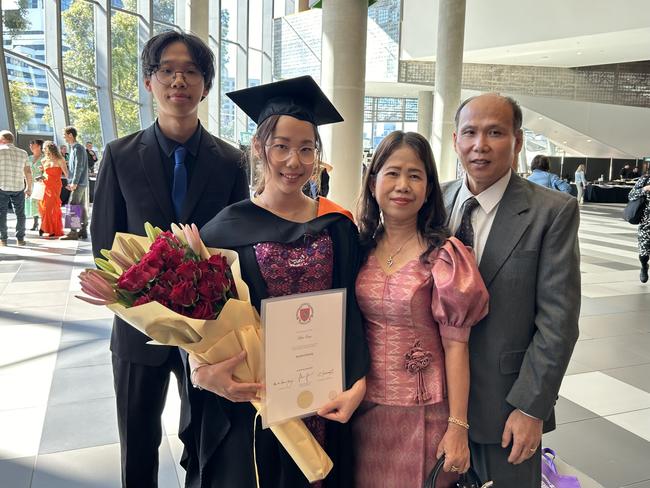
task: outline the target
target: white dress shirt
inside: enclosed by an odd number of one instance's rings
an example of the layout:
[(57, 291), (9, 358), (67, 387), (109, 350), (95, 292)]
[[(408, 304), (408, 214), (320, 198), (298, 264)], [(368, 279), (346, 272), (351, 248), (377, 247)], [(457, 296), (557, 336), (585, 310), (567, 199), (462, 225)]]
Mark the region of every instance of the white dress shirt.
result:
[(455, 234), (460, 225), (462, 217), (462, 208), (465, 201), (474, 196), (479, 204), (472, 212), (471, 219), (474, 232), (474, 249), (477, 261), (480, 264), (483, 251), (500, 202), (505, 192), (511, 177), (511, 171), (508, 171), (504, 176), (484, 191), (477, 195), (473, 195), (469, 189), (466, 176), (457, 196), (451, 215), (449, 222), (449, 228), (453, 236)]

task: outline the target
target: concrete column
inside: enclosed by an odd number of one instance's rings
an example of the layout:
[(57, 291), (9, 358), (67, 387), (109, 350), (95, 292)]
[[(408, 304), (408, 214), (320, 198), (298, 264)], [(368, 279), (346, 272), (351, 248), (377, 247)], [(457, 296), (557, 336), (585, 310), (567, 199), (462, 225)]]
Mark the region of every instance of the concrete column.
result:
[(432, 131), (433, 111), (434, 99), (432, 91), (418, 91), (418, 133), (425, 137), (429, 141), (431, 141)]
[[(13, 116), (6, 65), (5, 60), (4, 47), (4, 43), (0, 43), (0, 127), (2, 127), (16, 135)], [(3, 38), (3, 30), (4, 22), (2, 10), (0, 7), (0, 38)]]
[(441, 181), (448, 181), (456, 178), (456, 154), (453, 148), (454, 114), (460, 102), (463, 59), (464, 35), (466, 0), (439, 0), (439, 7), (435, 75), (435, 90), (432, 147), (439, 171)]
[(63, 71), (62, 52), (62, 46), (61, 3), (55, 0), (44, 0), (45, 54), (45, 62), (51, 69), (45, 70), (46, 73), (54, 133), (54, 140), (62, 144), (62, 129), (70, 123)]
[[(209, 2), (202, 0), (188, 0), (185, 5), (185, 30), (190, 32), (202, 39), (209, 46), (209, 23), (210, 15)], [(198, 113), (199, 118), (204, 127), (208, 128), (208, 121), (209, 117), (208, 113), (209, 105), (207, 98), (199, 104)]]
[[(141, 53), (146, 43), (153, 35), (153, 0), (138, 0), (137, 5), (137, 10), (139, 15), (138, 22), (138, 53)], [(153, 104), (153, 95), (144, 87), (144, 77), (140, 65), (138, 68), (138, 82), (139, 110), (140, 122), (141, 128), (145, 128), (151, 125), (154, 119)]]
[(309, 10), (309, 0), (298, 0), (296, 3), (296, 13), (298, 13)]
[(525, 144), (525, 134), (524, 137), (524, 142), (522, 146), (521, 150), (516, 158), (516, 161), (513, 169), (517, 172), (524, 173), (528, 172), (527, 154)]
[(112, 77), (111, 20), (111, 0), (98, 0), (95, 4), (94, 12), (95, 30), (95, 57), (96, 63), (95, 80), (98, 87), (96, 91), (98, 108), (102, 137), (104, 145), (116, 139), (118, 134), (113, 100)]
[(362, 164), (366, 49), (368, 2), (364, 0), (327, 0), (323, 2), (322, 23), (321, 87), (344, 118), (344, 122), (323, 126), (321, 133), (324, 144), (324, 159), (334, 166), (331, 183), (331, 198), (341, 205), (349, 209), (353, 209), (360, 185)]

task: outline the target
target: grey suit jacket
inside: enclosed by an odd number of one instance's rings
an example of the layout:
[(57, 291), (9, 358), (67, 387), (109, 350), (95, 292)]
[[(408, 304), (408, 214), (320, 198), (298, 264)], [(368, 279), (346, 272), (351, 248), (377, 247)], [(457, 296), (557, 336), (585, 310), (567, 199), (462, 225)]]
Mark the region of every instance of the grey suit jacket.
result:
[[(473, 328), (469, 341), (471, 378), (468, 417), (470, 425), (470, 438), (477, 443), (500, 443), (505, 421), (514, 408), (544, 420), (544, 432), (555, 429), (554, 408), (561, 382), (578, 336), (578, 321), (580, 306), (580, 278), (578, 238), (579, 212), (576, 198), (533, 184), (513, 174), (498, 208), (481, 260), (479, 268), (490, 295), (489, 314)], [(450, 216), (462, 182), (458, 180), (442, 185), (445, 205)]]

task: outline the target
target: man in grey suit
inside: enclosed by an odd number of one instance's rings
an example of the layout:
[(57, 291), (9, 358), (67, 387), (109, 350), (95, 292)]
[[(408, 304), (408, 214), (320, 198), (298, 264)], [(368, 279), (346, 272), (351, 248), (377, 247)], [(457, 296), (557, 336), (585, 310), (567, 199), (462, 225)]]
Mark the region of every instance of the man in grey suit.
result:
[(469, 343), (471, 377), (468, 416), (472, 465), (484, 481), (490, 479), (500, 488), (540, 488), (541, 462), (540, 446), (542, 434), (555, 428), (554, 407), (561, 382), (578, 336), (578, 320), (580, 305), (580, 282), (578, 238), (579, 212), (576, 199), (561, 192), (547, 189), (524, 180), (511, 171), (511, 166), (523, 143), (521, 108), (514, 100), (494, 94), (486, 94), (466, 100), (457, 111), (454, 147), (466, 172), (465, 178), (442, 185), (451, 232), (474, 248), (481, 273), (490, 294), (490, 313), (473, 328)]

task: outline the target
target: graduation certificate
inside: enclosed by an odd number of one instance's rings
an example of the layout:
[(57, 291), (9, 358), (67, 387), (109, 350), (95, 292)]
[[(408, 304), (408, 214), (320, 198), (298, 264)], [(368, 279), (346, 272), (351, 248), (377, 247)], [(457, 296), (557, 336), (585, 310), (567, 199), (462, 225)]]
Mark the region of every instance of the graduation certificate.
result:
[(264, 387), (262, 417), (264, 428), (294, 418), (310, 416), (344, 390), (344, 365), (346, 297), (346, 289), (335, 289), (321, 292), (298, 294), (262, 300), (261, 306), (264, 376)]

